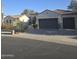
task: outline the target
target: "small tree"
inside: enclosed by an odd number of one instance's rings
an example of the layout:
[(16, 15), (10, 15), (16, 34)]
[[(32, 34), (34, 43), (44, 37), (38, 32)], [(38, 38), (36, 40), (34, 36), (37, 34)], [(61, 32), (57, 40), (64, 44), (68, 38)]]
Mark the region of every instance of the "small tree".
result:
[(17, 31), (25, 31), (26, 27), (27, 29), (27, 25), (25, 25), (25, 23), (18, 20), (17, 22), (16, 20), (16, 26), (15, 26)]
[(33, 28), (36, 29), (37, 28), (37, 24), (33, 24)]
[(24, 15), (30, 16), (30, 14), (38, 14), (38, 12), (36, 12), (30, 9), (25, 9), (21, 14), (21, 15), (26, 14)]
[(23, 15), (24, 14), (29, 15), (30, 13), (34, 13), (34, 11), (29, 9), (25, 9), (21, 14)]
[(15, 28), (17, 31), (21, 31), (22, 29), (22, 22), (18, 20), (17, 20), (15, 24), (16, 24)]

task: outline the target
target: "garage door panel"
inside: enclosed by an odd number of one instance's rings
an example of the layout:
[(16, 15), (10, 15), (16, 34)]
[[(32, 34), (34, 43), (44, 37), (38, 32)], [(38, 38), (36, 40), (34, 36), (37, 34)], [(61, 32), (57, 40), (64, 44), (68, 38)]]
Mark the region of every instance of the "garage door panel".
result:
[(57, 18), (55, 19), (39, 19), (39, 27), (42, 29), (57, 29), (58, 27), (58, 22)]
[(73, 17), (68, 17), (70, 18), (63, 18), (63, 28), (66, 29), (75, 29), (75, 21)]

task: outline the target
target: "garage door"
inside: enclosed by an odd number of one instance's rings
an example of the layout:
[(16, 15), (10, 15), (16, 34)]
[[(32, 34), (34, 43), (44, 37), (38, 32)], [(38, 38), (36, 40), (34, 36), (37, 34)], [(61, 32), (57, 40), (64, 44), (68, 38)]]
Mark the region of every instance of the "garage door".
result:
[(68, 17), (70, 18), (63, 18), (63, 28), (66, 29), (75, 29), (75, 21), (73, 17)]
[(44, 29), (58, 29), (58, 19), (56, 18), (52, 19), (39, 19), (39, 28)]

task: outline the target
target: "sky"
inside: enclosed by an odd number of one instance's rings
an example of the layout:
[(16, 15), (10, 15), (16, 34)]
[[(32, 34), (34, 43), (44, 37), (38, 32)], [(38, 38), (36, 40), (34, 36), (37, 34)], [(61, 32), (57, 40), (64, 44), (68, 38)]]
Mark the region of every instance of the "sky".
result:
[(24, 9), (29, 9), (33, 10), (37, 12), (41, 12), (47, 9), (51, 10), (62, 9), (67, 9), (67, 6), (70, 4), (70, 0), (2, 0), (2, 8), (4, 15), (17, 15), (21, 14)]

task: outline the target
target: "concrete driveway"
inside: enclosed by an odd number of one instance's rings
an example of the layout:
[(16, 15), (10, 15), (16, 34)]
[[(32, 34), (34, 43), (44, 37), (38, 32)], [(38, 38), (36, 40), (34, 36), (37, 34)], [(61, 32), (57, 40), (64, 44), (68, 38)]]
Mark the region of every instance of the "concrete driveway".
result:
[(77, 41), (75, 37), (76, 36), (64, 36), (58, 35), (60, 36), (56, 35), (51, 36), (53, 35), (48, 36), (50, 35), (38, 35), (34, 34), (36, 35), (32, 34), (20, 33), (20, 34), (12, 36), (4, 36), (3, 34), (1, 41), (2, 39), (1, 43), (2, 41), (2, 49), (1, 47), (2, 51), (1, 49), (2, 53), (1, 52), (2, 56), (2, 59), (77, 59), (77, 48), (76, 43), (77, 45)]

